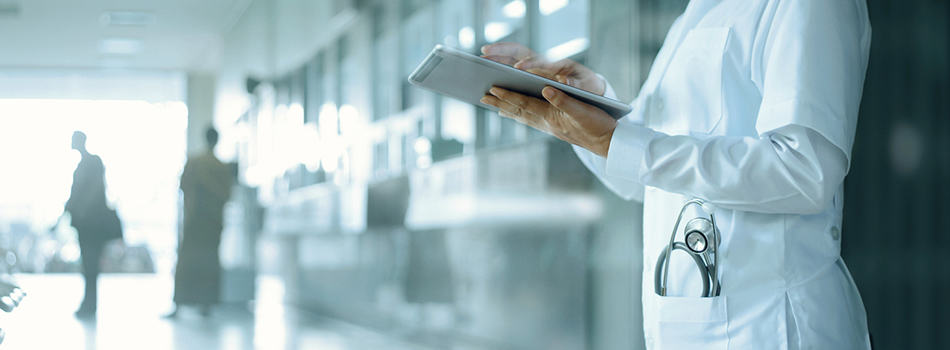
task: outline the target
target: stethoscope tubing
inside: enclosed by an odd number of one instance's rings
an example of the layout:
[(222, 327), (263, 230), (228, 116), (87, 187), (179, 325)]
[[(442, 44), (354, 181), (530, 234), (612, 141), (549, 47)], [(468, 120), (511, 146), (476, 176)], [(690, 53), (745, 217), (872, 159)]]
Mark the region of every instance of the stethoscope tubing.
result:
[(682, 249), (692, 257), (700, 270), (703, 282), (703, 297), (719, 296), (721, 287), (718, 278), (718, 272), (719, 258), (718, 249), (720, 242), (720, 233), (716, 224), (714, 213), (708, 212), (713, 233), (712, 238), (713, 246), (702, 253), (693, 252), (685, 243), (675, 241), (677, 231), (687, 208), (691, 205), (697, 205), (706, 213), (705, 202), (700, 199), (692, 199), (683, 204), (672, 229), (669, 243), (659, 256), (655, 273), (655, 292), (661, 296), (666, 296), (670, 262), (673, 250)]
[(666, 296), (665, 283), (660, 283), (662, 277), (669, 268), (666, 262), (668, 252), (675, 250), (682, 250), (688, 254), (694, 261), (697, 267), (700, 269), (700, 273), (703, 284), (703, 296), (710, 296), (716, 287), (710, 280), (710, 272), (700, 254), (693, 252), (682, 242), (675, 242), (672, 250), (663, 250), (657, 260), (657, 265), (662, 269), (655, 269), (654, 284), (655, 282), (655, 292), (661, 296)]

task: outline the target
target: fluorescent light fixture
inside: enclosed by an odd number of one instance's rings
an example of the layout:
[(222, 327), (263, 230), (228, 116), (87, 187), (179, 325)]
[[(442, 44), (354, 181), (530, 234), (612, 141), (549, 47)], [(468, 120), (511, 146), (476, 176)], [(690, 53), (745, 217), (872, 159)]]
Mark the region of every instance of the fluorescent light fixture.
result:
[(503, 38), (512, 32), (512, 30), (509, 24), (502, 22), (490, 22), (485, 25), (484, 33), (486, 41), (490, 42), (494, 42), (499, 40)]
[(577, 38), (551, 48), (545, 52), (546, 59), (554, 61), (570, 57), (586, 50), (590, 44), (587, 38)]
[(108, 11), (102, 13), (100, 16), (100, 23), (105, 26), (146, 26), (155, 23), (155, 15), (149, 12), (137, 11)]
[(109, 38), (107, 39), (102, 39), (99, 43), (99, 52), (103, 54), (124, 55), (131, 55), (141, 53), (144, 47), (142, 40), (125, 38)]
[(526, 10), (526, 6), (524, 0), (514, 0), (503, 6), (502, 12), (506, 17), (515, 19), (524, 17)]
[(539, 9), (541, 14), (546, 16), (558, 11), (564, 7), (568, 4), (569, 0), (540, 0), (539, 5)]
[(467, 49), (471, 49), (475, 44), (475, 30), (471, 27), (464, 27), (459, 30), (458, 36), (459, 44), (462, 48)]

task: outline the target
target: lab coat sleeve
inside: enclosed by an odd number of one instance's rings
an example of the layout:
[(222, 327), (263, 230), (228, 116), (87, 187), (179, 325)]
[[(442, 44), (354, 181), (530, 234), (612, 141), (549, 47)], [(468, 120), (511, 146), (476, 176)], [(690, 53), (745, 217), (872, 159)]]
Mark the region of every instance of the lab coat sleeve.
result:
[(774, 13), (757, 36), (758, 45), (752, 54), (752, 79), (761, 89), (763, 98), (756, 119), (757, 136), (670, 136), (638, 125), (619, 124), (613, 136), (606, 161), (605, 174), (611, 177), (621, 177), (666, 191), (704, 199), (724, 208), (755, 212), (804, 214), (817, 213), (827, 207), (847, 172), (868, 55), (870, 33), (865, 6), (862, 1), (791, 0), (777, 2)]
[[(643, 200), (644, 186), (637, 181), (622, 177), (606, 175), (606, 159), (587, 150), (581, 147), (574, 145), (574, 150), (581, 162), (610, 190), (622, 198), (642, 202)], [(630, 113), (632, 114), (619, 120), (619, 123), (637, 125), (642, 125), (642, 121), (637, 122), (634, 117), (635, 113)], [(604, 96), (613, 99), (619, 99), (611, 85), (604, 79), (606, 85)]]
[(847, 159), (842, 151), (820, 134), (808, 128), (796, 125), (784, 127), (763, 137), (720, 136), (701, 139), (689, 136), (671, 136), (638, 125), (622, 124), (615, 130), (606, 161), (605, 176), (622, 178), (667, 191), (704, 199), (723, 208), (753, 212), (807, 214), (820, 212), (829, 204), (847, 171)]
[(809, 128), (820, 134), (850, 157), (869, 54), (871, 33), (864, 0), (787, 0), (778, 2), (770, 22), (763, 25), (757, 35), (752, 64), (752, 78), (763, 94), (756, 125), (757, 133), (764, 135), (788, 125), (797, 125)]

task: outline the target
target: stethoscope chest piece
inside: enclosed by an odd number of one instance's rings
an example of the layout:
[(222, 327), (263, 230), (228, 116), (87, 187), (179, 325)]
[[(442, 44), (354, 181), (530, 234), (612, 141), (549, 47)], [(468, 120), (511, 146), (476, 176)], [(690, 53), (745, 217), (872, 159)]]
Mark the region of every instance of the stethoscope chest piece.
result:
[(696, 253), (702, 253), (706, 251), (709, 244), (708, 237), (712, 236), (714, 228), (710, 220), (701, 217), (692, 219), (686, 224), (685, 231), (685, 243), (690, 250)]
[[(660, 253), (655, 270), (655, 289), (657, 294), (661, 296), (667, 296), (667, 285), (671, 255), (674, 250), (680, 250), (688, 253), (699, 270), (703, 286), (703, 297), (718, 296), (721, 288), (718, 278), (718, 248), (720, 241), (720, 235), (715, 223), (713, 209), (708, 209), (705, 203), (697, 198), (684, 203), (677, 217), (671, 234), (669, 243)], [(709, 217), (698, 217), (690, 219), (686, 224), (683, 231), (683, 242), (676, 241), (677, 232), (685, 211), (691, 205), (700, 206)]]

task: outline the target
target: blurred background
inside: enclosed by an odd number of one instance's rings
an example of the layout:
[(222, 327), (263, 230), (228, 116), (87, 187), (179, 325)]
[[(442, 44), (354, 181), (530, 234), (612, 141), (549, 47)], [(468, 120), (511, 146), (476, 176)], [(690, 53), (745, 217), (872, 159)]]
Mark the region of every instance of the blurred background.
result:
[[(689, 1), (679, 0), (0, 0), (0, 271), (30, 293), (18, 310), (0, 316), (5, 338), (2, 349), (643, 349), (640, 301), (641, 259), (641, 205), (618, 199), (592, 177), (565, 144), (479, 108), (415, 88), (405, 79), (436, 43), (475, 53), (481, 45), (498, 41), (519, 41), (553, 58), (573, 58), (605, 75), (623, 100), (633, 100), (668, 29)], [(847, 179), (843, 252), (864, 299), (877, 349), (937, 349), (950, 307), (942, 301), (950, 292), (950, 267), (946, 257), (950, 168), (950, 3), (933, 1), (870, 0), (869, 6), (874, 38), (851, 171)], [(237, 166), (236, 184), (225, 208), (221, 245), (221, 303), (208, 318), (186, 312), (174, 320), (159, 317), (172, 309), (173, 279), (183, 212), (179, 181), (187, 157), (205, 152), (204, 129), (213, 124), (221, 134), (215, 156)], [(74, 130), (86, 132), (89, 150), (105, 163), (108, 202), (117, 209), (125, 230), (124, 244), (109, 244), (104, 254), (98, 318), (73, 318), (83, 292), (76, 232), (61, 215), (80, 156), (69, 148)]]

